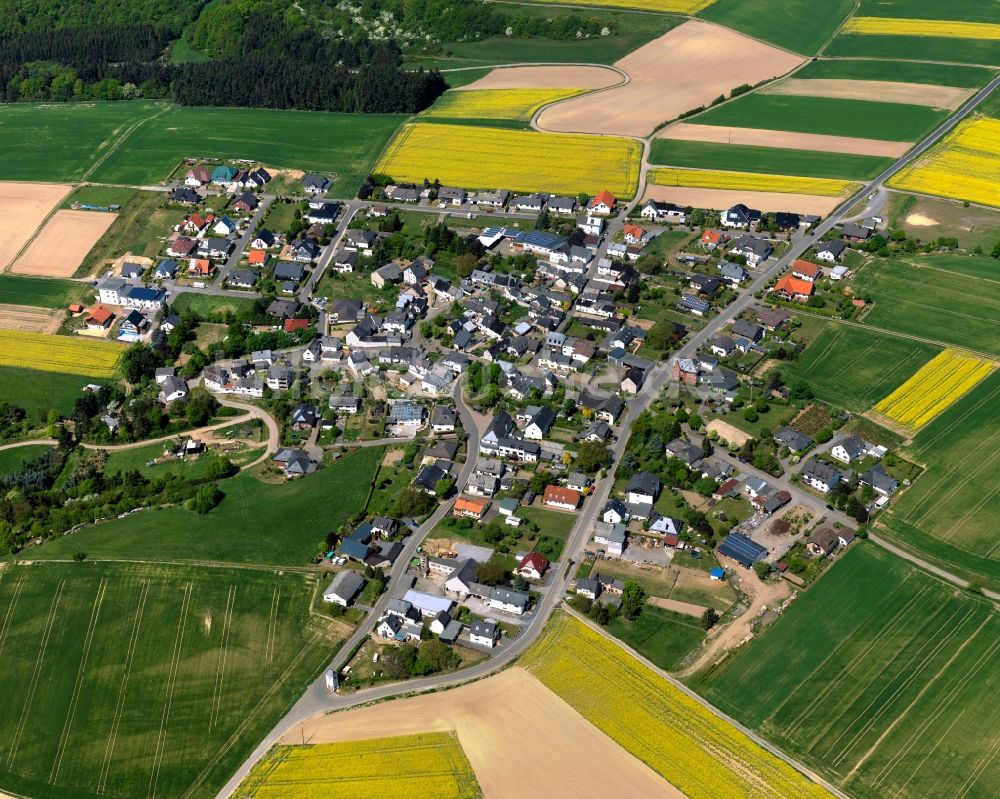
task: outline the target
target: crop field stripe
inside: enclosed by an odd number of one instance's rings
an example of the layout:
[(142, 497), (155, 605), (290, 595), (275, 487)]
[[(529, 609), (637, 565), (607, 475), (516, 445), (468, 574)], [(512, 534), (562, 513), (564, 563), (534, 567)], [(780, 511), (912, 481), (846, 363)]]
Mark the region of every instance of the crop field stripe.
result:
[(148, 799), (154, 799), (166, 741), (166, 734), (177, 676), (178, 668), (189, 611), (193, 586), (189, 581), (184, 589), (175, 640), (164, 695), (164, 703), (150, 777)]
[[(926, 643), (911, 656), (902, 673), (906, 675), (884, 699), (880, 700), (893, 684), (892, 680), (886, 682), (860, 713), (855, 715), (853, 719), (832, 742), (831, 747), (836, 747), (851, 730), (857, 722), (864, 720), (864, 723), (833, 757), (830, 767), (836, 768), (856, 744), (887, 711), (895, 701), (931, 663), (944, 647), (948, 645), (958, 632), (975, 613), (975, 608), (967, 608), (964, 616), (944, 637)], [(946, 623), (950, 624), (962, 609), (957, 607), (948, 618)], [(922, 654), (923, 658), (914, 669), (913, 664)], [(834, 726), (842, 719), (842, 713), (830, 726)], [(928, 645), (932, 645), (931, 651), (924, 655), (924, 651)], [(869, 715), (874, 707), (876, 712)]]
[[(970, 666), (970, 672), (963, 678), (957, 677), (932, 714), (927, 717), (910, 737), (896, 756), (895, 762), (899, 762), (902, 757), (911, 750), (917, 740), (951, 703), (958, 692), (969, 680), (977, 674), (1000, 646), (1000, 638), (991, 644), (989, 649), (976, 661)], [(961, 653), (981, 632), (991, 622), (991, 617), (987, 615), (976, 630), (956, 651), (938, 673), (918, 694), (902, 714), (894, 720), (864, 756), (855, 765), (847, 776), (849, 780), (876, 750), (883, 740), (888, 737), (902, 718), (925, 696), (931, 685), (951, 667)], [(890, 760), (872, 783), (874, 788), (878, 788), (885, 776), (893, 770), (894, 761)], [(952, 724), (957, 723), (959, 715)]]
[(998, 739), (988, 751), (978, 765), (973, 770), (968, 777), (956, 799), (964, 799), (973, 786), (978, 780), (987, 767), (991, 764), (993, 760), (1000, 751), (1000, 739)]
[(829, 353), (835, 346), (843, 334), (844, 327), (837, 326), (833, 328), (832, 339), (824, 349), (804, 371), (805, 374), (811, 374), (817, 365), (822, 362)]
[(20, 717), (10, 747), (6, 763), (8, 770), (13, 766), (32, 702), (34, 698), (52, 631), (65, 584), (65, 579), (59, 583), (54, 595), (45, 624), (33, 673), (30, 681)]
[(0, 656), (2, 656), (10, 624), (18, 603), (24, 580), (24, 573), (21, 572), (14, 584), (13, 595), (5, 613), (3, 623), (0, 627)]
[(220, 639), (220, 645), (209, 725), (210, 731), (214, 728), (220, 709), (229, 636), (231, 628), (233, 607), (235, 601), (236, 585), (231, 585), (228, 592), (226, 606), (223, 616), (223, 627)]
[[(957, 463), (946, 468), (942, 473), (942, 477), (959, 476), (967, 462), (979, 459), (979, 451), (985, 447), (991, 447), (992, 441), (987, 438), (982, 440), (976, 445)], [(926, 514), (921, 513), (917, 515), (918, 510), (936, 495), (937, 491), (947, 483), (939, 479), (938, 488), (934, 489), (919, 500), (908, 512), (903, 518), (913, 523), (919, 523)], [(963, 487), (962, 479), (954, 481), (946, 481), (950, 484), (947, 493), (934, 505), (940, 505)], [(979, 466), (967, 476), (973, 476), (984, 468), (982, 460)]]
[(967, 418), (973, 415), (982, 407), (987, 404), (991, 404), (994, 399), (1000, 394), (1000, 385), (998, 387), (955, 420), (938, 433), (922, 442), (919, 445), (915, 450), (918, 454), (926, 453), (931, 448), (944, 438), (948, 437), (951, 432), (957, 427), (963, 424)]
[[(855, 658), (851, 666), (842, 675), (848, 677), (863, 661), (864, 657), (872, 651), (876, 645), (882, 643), (879, 639), (905, 615), (909, 612), (912, 607), (929, 589), (925, 588), (911, 596), (910, 600), (898, 610), (880, 629), (878, 635), (873, 637)], [(838, 681), (828, 681), (823, 690), (818, 694), (815, 702), (808, 706), (793, 719), (791, 726), (786, 728), (786, 734), (791, 735), (811, 714), (836, 687)], [(830, 654), (819, 663), (800, 683), (804, 685), (818, 675), (830, 660), (836, 656), (840, 649), (848, 644), (851, 638), (845, 637)], [(794, 692), (790, 692), (783, 702), (777, 706), (768, 719), (773, 719), (784, 705), (791, 699)], [(907, 577), (893, 589), (892, 594), (898, 592), (910, 577)]]
[(134, 657), (138, 641), (141, 623), (149, 591), (150, 581), (143, 581), (135, 613), (124, 664), (121, 682), (100, 772), (97, 793), (104, 794), (116, 742)]
[[(963, 523), (977, 512), (987, 503), (1000, 492), (1000, 482), (991, 491), (986, 494), (964, 514), (956, 520), (952, 527), (940, 536), (942, 540), (947, 541), (960, 529)], [(996, 453), (988, 458), (988, 463), (976, 470), (976, 473), (983, 471), (985, 466), (992, 467), (997, 458)]]
[(241, 723), (199, 774), (184, 793), (180, 799), (189, 799), (203, 783), (211, 771), (236, 743), (239, 738), (260, 711), (263, 706), (283, 683), (291, 673), (300, 663), (316, 641), (316, 636), (314, 633), (305, 643), (285, 670), (275, 681), (264, 694), (256, 705), (245, 716)]
[(269, 665), (273, 663), (277, 621), (277, 614), (280, 602), (280, 589), (276, 586), (273, 590), (271, 607), (269, 616), (267, 641), (265, 648), (265, 663)]
[(81, 686), (85, 675), (91, 647), (98, 622), (101, 608), (106, 593), (107, 579), (103, 577), (100, 582), (91, 612), (90, 619), (85, 634), (82, 655), (78, 669), (73, 692), (67, 712), (66, 718), (48, 780), (49, 784), (54, 784), (58, 779), (61, 766), (75, 717)]
[[(919, 350), (913, 350), (906, 358), (893, 364), (890, 368), (885, 371), (885, 376), (890, 376), (896, 373), (900, 369), (905, 367), (916, 357), (920, 354)], [(874, 385), (862, 395), (866, 400), (875, 392), (878, 386)]]

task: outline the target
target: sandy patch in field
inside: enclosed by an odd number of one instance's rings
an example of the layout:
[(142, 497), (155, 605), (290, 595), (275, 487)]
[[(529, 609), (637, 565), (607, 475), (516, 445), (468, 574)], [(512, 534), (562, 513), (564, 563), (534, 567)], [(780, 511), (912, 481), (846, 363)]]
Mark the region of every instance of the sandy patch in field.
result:
[(647, 603), (681, 614), (701, 618), (707, 608), (702, 606), (691, 603), (657, 597), (647, 597)]
[(621, 75), (608, 68), (592, 66), (529, 66), (496, 68), (481, 78), (469, 84), (456, 88), (455, 91), (491, 89), (544, 88), (597, 89), (612, 86), (622, 81)]
[(97, 242), (118, 216), (112, 213), (66, 210), (60, 210), (54, 214), (12, 267), (11, 272), (52, 277), (71, 277)]
[(753, 192), (737, 190), (704, 189), (651, 185), (647, 186), (643, 201), (650, 199), (675, 203), (681, 206), (720, 210), (726, 209), (738, 203), (743, 203), (763, 211), (784, 211), (808, 214), (826, 215), (843, 201), (844, 197), (830, 197), (772, 192)]
[(907, 216), (903, 224), (905, 224), (917, 227), (927, 227), (936, 226), (940, 224), (938, 221), (922, 213), (917, 212)]
[(752, 84), (784, 74), (802, 63), (805, 59), (725, 28), (692, 19), (629, 54), (615, 64), (631, 76), (628, 84), (598, 94), (569, 99), (544, 110), (538, 120), (539, 127), (550, 131), (583, 132), (646, 136), (659, 124), (694, 108), (705, 105), (740, 84)]
[[(518, 796), (571, 797), (575, 799), (605, 799), (609, 796), (684, 798), (683, 794), (604, 734), (522, 668), (514, 667), (488, 678), (455, 689), (377, 704), (316, 718), (303, 723), (307, 743), (322, 743), (439, 731), (455, 731), (487, 799), (507, 799)], [(303, 739), (299, 728), (293, 728), (278, 743), (295, 745)]]
[(718, 419), (714, 419), (707, 424), (706, 429), (710, 432), (715, 432), (724, 440), (734, 445), (741, 446), (753, 437), (725, 421)]
[(0, 182), (0, 271), (4, 270), (34, 233), (51, 209), (67, 195), (72, 187), (68, 185), (58, 184), (39, 184)]
[(661, 131), (656, 138), (672, 139), (714, 143), (808, 150), (898, 158), (913, 146), (913, 142), (895, 142), (853, 137), (847, 137), (819, 134), (810, 134), (737, 127), (717, 126), (678, 122)]
[(4, 329), (53, 334), (59, 329), (62, 319), (62, 314), (57, 310), (8, 304), (0, 304), (0, 329)]
[(920, 105), (955, 110), (969, 97), (973, 90), (946, 86), (887, 81), (876, 81), (841, 79), (797, 79), (793, 78), (764, 89), (763, 93), (778, 95), (809, 96), (844, 99), (872, 100), (881, 102)]

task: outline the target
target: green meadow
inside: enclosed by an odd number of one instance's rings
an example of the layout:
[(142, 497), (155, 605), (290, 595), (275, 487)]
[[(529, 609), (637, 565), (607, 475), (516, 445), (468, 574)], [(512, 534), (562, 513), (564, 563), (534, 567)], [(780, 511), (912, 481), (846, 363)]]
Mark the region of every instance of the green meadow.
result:
[(804, 55), (813, 55), (819, 51), (853, 9), (854, 3), (850, 0), (781, 0), (719, 0), (699, 15), (704, 19), (730, 27), (767, 42)]
[(953, 62), (978, 65), (1000, 65), (1000, 41), (918, 36), (839, 34), (824, 51), (824, 55), (852, 58), (908, 59), (919, 53), (920, 60)]
[(89, 286), (74, 281), (7, 274), (0, 274), (0, 304), (22, 305), (65, 310), (70, 303), (79, 302), (84, 295), (90, 298)]
[(993, 77), (993, 71), (977, 67), (952, 64), (923, 63), (899, 60), (857, 59), (823, 59), (811, 62), (795, 73), (795, 78), (818, 79), (843, 79), (903, 82), (969, 88), (975, 88), (985, 84)]

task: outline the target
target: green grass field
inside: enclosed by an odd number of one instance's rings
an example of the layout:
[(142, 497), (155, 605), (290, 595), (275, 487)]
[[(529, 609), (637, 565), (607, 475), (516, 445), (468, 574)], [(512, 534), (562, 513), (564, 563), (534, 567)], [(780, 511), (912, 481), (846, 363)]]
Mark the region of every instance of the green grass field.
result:
[(932, 19), (1000, 23), (1000, 5), (980, 2), (982, 0), (949, 0), (946, 4), (935, 0), (861, 0), (857, 16), (873, 16), (901, 18)]
[(397, 115), (333, 114), (329, 113), (251, 109), (172, 107), (163, 115), (140, 128), (94, 172), (95, 182), (146, 184), (164, 180), (184, 157), (245, 158), (259, 160), (271, 166), (336, 172), (338, 176), (332, 192), (338, 196), (353, 196), (383, 147), (403, 119)]
[(0, 106), (0, 132), (4, 145), (4, 180), (79, 181), (97, 159), (108, 151), (127, 131), (130, 126), (152, 115), (164, 107), (162, 103), (138, 102), (108, 102), (104, 103), (61, 103), (45, 104), (11, 103)]
[(978, 108), (978, 111), (993, 118), (1000, 118), (1000, 89), (996, 89), (991, 94), (987, 96)]
[(787, 382), (801, 380), (808, 384), (820, 399), (855, 412), (865, 411), (910, 377), (925, 363), (939, 352), (939, 348), (926, 344), (830, 321), (796, 360), (782, 364), (780, 369)]
[(6, 274), (0, 274), (0, 304), (9, 304), (31, 306), (65, 310), (69, 303), (79, 302), (84, 295), (91, 299), (93, 295), (88, 285), (72, 281), (52, 278), (43, 278)]
[(694, 121), (700, 124), (747, 127), (808, 133), (858, 137), (894, 141), (916, 141), (947, 117), (949, 112), (922, 106), (816, 97), (768, 95), (753, 93), (697, 116)]
[(877, 157), (769, 147), (735, 145), (667, 139), (655, 139), (651, 146), (650, 163), (683, 167), (716, 169), (822, 178), (863, 179), (875, 177), (893, 163), (893, 159)]
[(822, 79), (889, 80), (900, 82), (975, 88), (987, 83), (994, 75), (991, 70), (970, 66), (913, 62), (899, 60), (855, 59), (825, 59), (809, 63), (795, 74), (795, 78)]
[[(109, 452), (104, 474), (109, 475), (118, 472), (137, 471), (145, 476), (153, 478), (176, 474), (191, 479), (198, 479), (206, 476), (209, 465), (215, 460), (214, 456), (208, 454), (183, 460), (168, 460), (151, 466), (147, 464), (164, 456), (165, 444), (161, 442), (142, 447)], [(235, 462), (246, 462), (246, 458), (251, 452), (258, 457), (264, 448), (260, 446), (250, 450), (243, 449), (238, 453), (233, 453), (229, 458)]]
[(66, 416), (72, 413), (76, 399), (81, 396), (83, 387), (89, 383), (102, 383), (107, 382), (64, 373), (48, 372), (4, 366), (0, 366), (0, 400), (25, 408), (32, 420), (44, 422), (50, 409), (54, 409)]
[(815, 55), (853, 9), (852, 0), (826, 0), (820, 4), (812, 0), (786, 0), (777, 4), (772, 0), (719, 0), (699, 15), (705, 19), (730, 27), (789, 50), (807, 55)]
[(151, 565), (71, 562), (7, 567), (0, 575), (0, 606), (3, 610), (0, 632), (0, 688), (0, 786), (37, 799), (79, 799), (100, 796), (210, 799), (322, 667), (334, 645), (329, 630), (310, 614), (316, 578), (265, 571)]
[(103, 206), (118, 205), (126, 205), (134, 200), (135, 190), (120, 187), (108, 186), (84, 185), (79, 186), (70, 193), (61, 204), (60, 208), (69, 208), (75, 203)]
[(1000, 619), (987, 602), (960, 592), (872, 545), (859, 544), (790, 607), (770, 629), (726, 659), (720, 667), (698, 676), (691, 685), (720, 709), (753, 728), (860, 799), (925, 799), (932, 796), (983, 799), (994, 796), (1000, 767), (995, 758), (1000, 705), (987, 699), (1000, 691)]
[[(940, 237), (956, 237), (963, 248), (971, 251), (978, 245), (988, 252), (1000, 238), (1000, 216), (995, 211), (977, 207), (964, 207), (962, 203), (936, 198), (891, 192), (889, 205), (885, 211), (891, 229), (902, 229), (908, 234), (922, 241), (933, 241)], [(907, 219), (918, 214), (924, 219), (917, 219), (924, 224), (914, 224)], [(928, 219), (936, 223), (932, 225), (927, 224)]]
[(919, 53), (920, 60), (953, 62), (978, 65), (1000, 65), (1000, 45), (999, 41), (931, 37), (842, 34), (836, 37), (824, 51), (824, 55), (851, 58), (908, 59)]
[(351, 515), (362, 509), (383, 451), (380, 447), (362, 448), (310, 476), (292, 482), (277, 484), (263, 483), (248, 472), (219, 484), (226, 496), (220, 505), (207, 515), (197, 515), (180, 507), (141, 513), (93, 526), (67, 537), (58, 538), (32, 552), (35, 558), (61, 559), (81, 550), (95, 557), (143, 557), (161, 560), (188, 560), (302, 566), (321, 548), (326, 533), (337, 528)]
[(174, 311), (179, 313), (189, 309), (208, 319), (218, 314), (235, 313), (251, 307), (256, 300), (252, 297), (220, 296), (208, 295), (192, 292), (186, 292), (178, 295), (171, 305)]
[(696, 619), (650, 605), (645, 605), (638, 619), (630, 622), (619, 616), (606, 626), (609, 632), (664, 670), (673, 670), (690, 651), (700, 645), (706, 634)]
[(959, 346), (1000, 355), (1000, 339), (997, 335), (997, 320), (1000, 315), (1000, 285), (996, 261), (987, 257), (952, 256), (930, 256), (903, 261), (880, 259), (869, 264), (860, 271), (854, 280), (855, 289), (860, 295), (874, 299), (874, 305), (864, 318), (864, 322), (877, 327), (938, 340)]
[(51, 451), (52, 447), (43, 444), (41, 445), (29, 445), (12, 449), (0, 450), (0, 476), (17, 472), (26, 464), (36, 459), (43, 454)]
[(921, 430), (905, 451), (906, 457), (927, 466), (924, 472), (902, 495), (895, 499), (879, 524), (880, 530), (910, 549), (974, 581), (1000, 588), (1000, 542), (996, 521), (1000, 516), (1000, 491), (996, 477), (1000, 462), (1000, 418), (996, 411), (1000, 398), (1000, 372), (995, 372)]

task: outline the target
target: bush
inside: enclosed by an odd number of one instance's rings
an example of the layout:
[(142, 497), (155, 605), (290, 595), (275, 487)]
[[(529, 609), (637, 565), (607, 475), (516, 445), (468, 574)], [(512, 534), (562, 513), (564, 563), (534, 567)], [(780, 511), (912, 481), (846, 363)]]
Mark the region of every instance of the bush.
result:
[(190, 510), (200, 514), (206, 514), (219, 504), (225, 495), (216, 485), (205, 485), (198, 489), (194, 496), (187, 500), (185, 506)]

